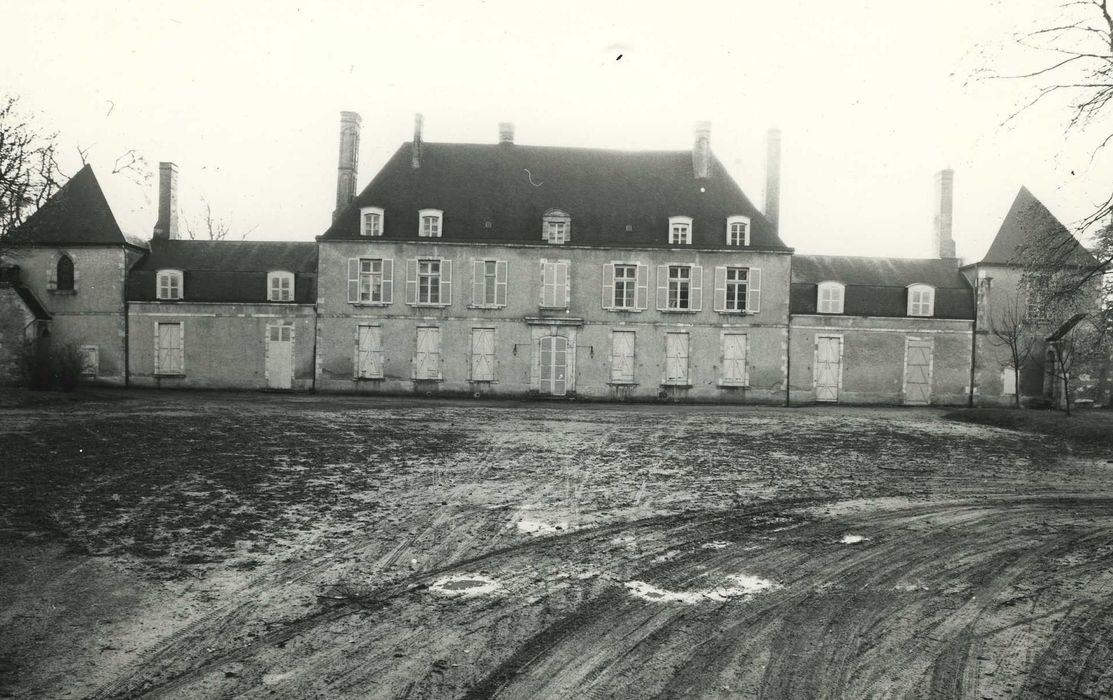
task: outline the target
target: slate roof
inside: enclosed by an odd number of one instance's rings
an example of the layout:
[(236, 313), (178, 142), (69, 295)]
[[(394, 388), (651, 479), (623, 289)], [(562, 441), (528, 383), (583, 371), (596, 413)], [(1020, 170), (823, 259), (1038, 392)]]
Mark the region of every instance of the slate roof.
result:
[(817, 312), (817, 287), (820, 282), (835, 281), (845, 284), (843, 316), (871, 316), (904, 317), (907, 311), (907, 286), (918, 283), (930, 285), (936, 288), (934, 310), (934, 318), (974, 319), (975, 311), (972, 289), (953, 259), (917, 259), (839, 256), (793, 255), (791, 266), (790, 311), (797, 314), (813, 314)]
[(32, 291), (23, 285), (18, 283), (11, 286), (37, 320), (51, 320), (52, 316), (39, 301)]
[(132, 301), (156, 301), (156, 275), (158, 270), (173, 269), (183, 271), (184, 302), (267, 302), (267, 273), (274, 271), (294, 272), (295, 278), (295, 303), (315, 303), (316, 296), (317, 246), (316, 242), (175, 240), (151, 239), (149, 253), (129, 273), (128, 298)]
[(1013, 265), (1022, 265), (1020, 258), (1022, 247), (1032, 239), (1042, 244), (1062, 245), (1072, 261), (1082, 265), (1092, 265), (1096, 262), (1093, 258), (1062, 223), (1025, 187), (1021, 187), (986, 254), (980, 264)]
[(384, 240), (418, 239), (418, 210), (426, 208), (443, 209), (442, 241), (542, 244), (543, 213), (552, 208), (566, 212), (572, 219), (571, 244), (620, 248), (668, 246), (668, 217), (677, 215), (693, 217), (693, 248), (724, 248), (727, 216), (744, 215), (751, 218), (751, 248), (790, 251), (770, 223), (750, 201), (713, 155), (710, 179), (695, 179), (690, 151), (628, 151), (501, 144), (423, 143), (421, 168), (411, 167), (413, 143), (405, 143), (322, 236), (323, 240), (359, 239), (359, 208), (369, 206), (384, 208)]
[(34, 245), (123, 245), (128, 243), (117, 223), (91, 166), (86, 164), (43, 205), (9, 235), (11, 243)]

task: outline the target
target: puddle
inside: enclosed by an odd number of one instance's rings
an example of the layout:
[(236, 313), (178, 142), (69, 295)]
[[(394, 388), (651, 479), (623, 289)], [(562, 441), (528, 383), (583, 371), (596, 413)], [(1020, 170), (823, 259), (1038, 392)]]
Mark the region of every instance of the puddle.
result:
[(455, 575), (439, 579), (430, 585), (430, 591), (444, 595), (462, 597), (469, 597), (492, 594), (502, 587), (495, 581), (487, 577), (478, 575)]
[(743, 574), (726, 577), (723, 585), (713, 588), (688, 591), (671, 591), (657, 587), (642, 581), (630, 581), (625, 584), (632, 594), (642, 599), (657, 602), (679, 602), (691, 604), (703, 602), (721, 602), (731, 599), (747, 597), (779, 586), (768, 580)]
[(848, 534), (843, 536), (843, 537), (840, 541), (841, 544), (855, 544), (863, 542), (869, 539), (860, 535), (852, 534)]

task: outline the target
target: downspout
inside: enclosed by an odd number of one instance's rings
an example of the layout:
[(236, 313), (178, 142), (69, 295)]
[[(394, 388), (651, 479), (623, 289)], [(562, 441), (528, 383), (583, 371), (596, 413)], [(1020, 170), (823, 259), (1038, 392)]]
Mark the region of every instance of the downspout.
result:
[(128, 282), (129, 284), (130, 271), (128, 263), (128, 251), (126, 247), (123, 249), (124, 259), (124, 273), (123, 292), (124, 324), (124, 383), (125, 388), (130, 387), (130, 316), (129, 293)]
[(971, 349), (970, 372), (970, 383), (968, 395), (968, 407), (973, 408), (975, 404), (975, 390), (976, 370), (977, 354), (976, 350), (977, 338), (977, 319), (975, 318), (972, 325), (971, 341), (972, 343)]
[(313, 305), (314, 321), (314, 331), (312, 353), (312, 370), (311, 393), (316, 393), (316, 384), (318, 365), (317, 348), (319, 328), (319, 312), (316, 300)]

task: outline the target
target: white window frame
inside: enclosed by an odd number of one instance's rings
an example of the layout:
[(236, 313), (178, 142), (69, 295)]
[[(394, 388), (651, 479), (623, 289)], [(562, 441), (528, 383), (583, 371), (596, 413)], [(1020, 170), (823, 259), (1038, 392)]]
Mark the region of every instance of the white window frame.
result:
[(384, 356), (382, 344), (382, 330), (380, 324), (358, 324), (355, 331), (354, 373), (355, 379), (384, 379)]
[[(471, 308), (501, 308), (507, 305), (508, 261), (489, 258), (472, 258), (472, 293)], [(488, 269), (493, 263), (493, 289), (489, 289), (488, 282), (492, 280)], [(493, 298), (488, 298), (488, 291), (493, 291)]]
[[(442, 363), (443, 359), (442, 344), (443, 337), (440, 326), (432, 326), (422, 325), (416, 327), (414, 353), (412, 361), (412, 376), (414, 380), (438, 381), (442, 379)], [(432, 334), (435, 339), (435, 349), (422, 352), (421, 348), (421, 340), (423, 335)], [(425, 371), (420, 373), (418, 368), (425, 365)], [(426, 356), (424, 362), (420, 362), (423, 355)]]
[(816, 302), (817, 313), (822, 314), (843, 314), (845, 306), (845, 284), (835, 281), (825, 281), (818, 284)]
[[(474, 327), (471, 332), (469, 354), (469, 380), (473, 382), (493, 383), (497, 381), (497, 329), (489, 327)], [(491, 348), (490, 353), (476, 353), (477, 338), (489, 335), (491, 342)], [(489, 376), (482, 373), (480, 369), (483, 365), (482, 358), (487, 358), (486, 365), (489, 369)]]
[[(663, 385), (670, 386), (690, 386), (691, 359), (690, 334), (686, 331), (680, 332), (665, 332), (665, 356)], [(683, 371), (674, 375), (670, 371), (669, 339), (674, 336), (684, 337), (683, 347), (685, 354), (683, 358)], [(678, 367), (680, 355), (676, 355)]]
[[(388, 306), (392, 304), (393, 296), (393, 259), (372, 257), (348, 258), (348, 303), (360, 306)], [(374, 299), (376, 287), (378, 283), (379, 299)], [(365, 287), (368, 295), (368, 299), (363, 299), (363, 294)], [(375, 263), (379, 264), (379, 271), (374, 271)]]
[[(636, 385), (637, 332), (633, 330), (615, 329), (611, 331), (610, 374), (610, 383), (614, 385)], [(629, 339), (629, 354), (619, 354), (620, 347), (616, 340), (620, 338)], [(623, 371), (623, 367), (628, 367), (628, 371)]]
[[(161, 301), (177, 301), (184, 299), (184, 276), (182, 270), (167, 269), (157, 270), (156, 277), (156, 298)], [(171, 291), (176, 291), (176, 295), (171, 295)], [(167, 292), (164, 294), (164, 287)], [(164, 285), (164, 280), (168, 283)]]
[(692, 241), (692, 233), (693, 221), (692, 217), (686, 216), (670, 216), (668, 234), (669, 245), (691, 245)]
[[(383, 208), (379, 207), (363, 207), (360, 211), (360, 235), (376, 237), (382, 236), (384, 232), (385, 220), (385, 212)], [(368, 216), (378, 217), (373, 220), (376, 226), (368, 227)]]
[[(751, 225), (751, 221), (749, 217), (742, 215), (736, 215), (728, 217), (726, 227), (726, 246), (750, 246)], [(744, 227), (742, 238), (739, 241), (734, 234), (734, 228), (737, 224)]]
[(558, 209), (551, 209), (546, 211), (543, 217), (542, 239), (551, 244), (560, 245), (571, 241), (571, 219), (570, 215), (563, 211)]
[[(657, 266), (657, 309), (662, 312), (679, 313), (687, 313), (698, 312), (702, 310), (702, 301), (703, 271), (702, 266), (690, 263), (670, 263)], [(690, 271), (687, 278), (688, 286), (688, 307), (672, 306), (671, 302), (673, 297), (671, 272), (672, 268), (686, 268)], [(678, 276), (676, 297), (679, 302), (681, 280)]]
[(571, 281), (570, 276), (570, 260), (559, 260), (541, 259), (540, 264), (540, 290), (539, 307), (545, 309), (567, 309), (570, 304)]
[[(439, 257), (423, 257), (407, 259), (406, 302), (410, 306), (433, 307), (449, 307), (452, 302), (452, 261)], [(439, 262), (439, 272), (438, 301), (421, 300), (421, 287), (420, 282), (422, 277), (421, 268), (422, 263), (430, 263)], [(431, 272), (426, 274), (431, 276)]]
[(935, 287), (921, 283), (917, 283), (907, 286), (907, 315), (911, 317), (932, 317), (934, 313)]
[[(749, 386), (749, 339), (747, 333), (730, 330), (724, 330), (721, 334), (721, 349), (720, 364), (722, 373), (721, 386), (727, 386), (742, 387)], [(728, 338), (741, 338), (742, 357), (730, 359), (727, 358)], [(728, 374), (728, 362), (741, 362), (741, 377), (736, 373)]]
[[(647, 308), (648, 290), (648, 266), (643, 263), (624, 261), (613, 261), (603, 264), (602, 275), (602, 306), (603, 310), (626, 312), (641, 312)], [(623, 289), (628, 284), (632, 284), (633, 297), (630, 304), (619, 304), (619, 279), (616, 270), (628, 267), (634, 268), (634, 278), (623, 278)]]
[[(421, 209), (418, 213), (419, 217), (418, 226), (418, 236), (424, 238), (440, 238), (443, 234), (443, 210), (435, 209)], [(427, 219), (430, 220), (431, 225), (426, 227)]]
[[(179, 376), (184, 375), (184, 322), (179, 321), (173, 322), (165, 322), (155, 321), (154, 326), (154, 376)], [(162, 326), (178, 326), (178, 345), (176, 349), (176, 363), (162, 362), (162, 350), (160, 330)], [(176, 348), (167, 348), (168, 352)], [(166, 359), (175, 359), (172, 355)], [(165, 367), (169, 363), (169, 368)]]
[(268, 273), (267, 283), (268, 295), (268, 301), (275, 302), (293, 302), (295, 298), (295, 277), (292, 272), (282, 271), (272, 271)]

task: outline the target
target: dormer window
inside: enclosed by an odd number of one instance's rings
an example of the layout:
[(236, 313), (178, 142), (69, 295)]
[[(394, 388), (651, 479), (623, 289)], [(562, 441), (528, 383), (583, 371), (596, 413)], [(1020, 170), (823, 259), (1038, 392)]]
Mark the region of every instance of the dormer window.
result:
[(441, 237), (443, 218), (443, 211), (435, 209), (423, 209), (419, 211), (419, 237), (423, 237), (436, 238)]
[(907, 308), (907, 316), (930, 317), (934, 315), (934, 287), (923, 284), (913, 284), (908, 287)]
[(729, 246), (748, 246), (750, 243), (750, 221), (749, 217), (738, 215), (729, 217), (727, 221), (726, 236), (726, 244)]
[(162, 300), (180, 300), (184, 297), (183, 279), (183, 275), (181, 271), (177, 270), (159, 270), (157, 273), (157, 299)]
[(365, 207), (361, 209), (361, 227), (360, 232), (362, 236), (383, 236), (384, 210), (378, 207)]
[(286, 302), (293, 301), (294, 297), (294, 276), (292, 273), (283, 271), (268, 272), (268, 300), (274, 302)]
[(831, 281), (826, 281), (818, 284), (817, 299), (817, 309), (820, 314), (842, 314), (844, 311), (844, 293), (845, 289), (842, 283)]
[(552, 244), (562, 244), (571, 240), (571, 218), (569, 214), (557, 209), (551, 209), (545, 212), (543, 220), (543, 240)]
[(692, 241), (691, 237), (692, 221), (692, 217), (682, 216), (674, 216), (669, 218), (669, 245), (690, 245)]

